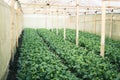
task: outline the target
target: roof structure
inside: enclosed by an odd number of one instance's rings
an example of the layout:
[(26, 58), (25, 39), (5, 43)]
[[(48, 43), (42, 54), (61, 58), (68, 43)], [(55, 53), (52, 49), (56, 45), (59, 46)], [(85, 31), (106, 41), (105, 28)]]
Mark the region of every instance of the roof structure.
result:
[[(28, 14), (45, 14), (49, 12), (53, 12), (54, 13), (59, 12), (60, 14), (64, 12), (65, 10), (66, 12), (66, 13), (75, 15), (73, 14), (75, 14), (76, 6), (76, 0), (17, 0), (21, 5), (23, 12), (23, 13)], [(99, 13), (101, 13), (102, 1), (103, 0), (79, 0), (79, 4), (80, 8), (79, 12), (83, 14), (86, 12), (87, 13), (93, 14), (97, 11)], [(119, 2), (120, 0), (105, 0), (106, 2), (107, 9), (105, 9), (109, 12), (111, 12), (114, 8), (114, 12), (119, 13), (120, 13), (120, 2)], [(6, 2), (9, 4), (10, 4), (10, 0), (3, 0)]]

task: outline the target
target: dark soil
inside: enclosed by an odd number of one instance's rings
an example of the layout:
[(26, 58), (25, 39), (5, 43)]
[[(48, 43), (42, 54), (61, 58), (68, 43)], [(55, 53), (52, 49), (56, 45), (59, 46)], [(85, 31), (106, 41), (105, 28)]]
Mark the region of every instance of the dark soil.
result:
[(22, 31), (22, 35), (21, 33), (18, 43), (18, 47), (16, 48), (16, 52), (14, 57), (14, 61), (12, 61), (14, 62), (10, 61), (9, 66), (9, 72), (7, 78), (7, 80), (18, 80), (16, 76), (18, 68), (18, 61), (20, 54), (19, 48), (21, 48), (22, 41), (23, 35), (22, 37), (23, 33)]

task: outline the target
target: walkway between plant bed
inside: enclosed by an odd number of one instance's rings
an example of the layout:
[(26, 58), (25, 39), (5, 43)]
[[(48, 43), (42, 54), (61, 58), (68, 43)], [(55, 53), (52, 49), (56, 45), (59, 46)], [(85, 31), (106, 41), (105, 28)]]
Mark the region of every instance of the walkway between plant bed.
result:
[(10, 62), (9, 67), (9, 73), (7, 77), (7, 80), (17, 80), (16, 73), (17, 75), (18, 65), (18, 61), (20, 54), (19, 50), (21, 47), (23, 36), (24, 31), (23, 33), (22, 31), (22, 35), (21, 33), (18, 43), (18, 47), (15, 49), (17, 50), (14, 57), (14, 62)]
[[(80, 44), (79, 42), (79, 47), (82, 47), (90, 51), (93, 50), (95, 54), (99, 55), (100, 57), (100, 41), (99, 43), (100, 36), (94, 34), (83, 32), (80, 31), (79, 35), (80, 39), (79, 40)], [(115, 47), (117, 43), (119, 43), (119, 40), (118, 42), (111, 39), (107, 38), (105, 39), (108, 40), (106, 43), (105, 56), (109, 62), (113, 65), (114, 65), (118, 68), (118, 72), (120, 72), (120, 67), (119, 69), (120, 65), (120, 57), (119, 54), (120, 56), (120, 51), (118, 47), (119, 47), (119, 45), (116, 47)], [(75, 30), (68, 29), (66, 32), (66, 40), (74, 44), (75, 46)], [(62, 38), (63, 40), (63, 29), (59, 29), (59, 35), (56, 35)], [(56, 34), (54, 29), (52, 33)]]
[[(69, 67), (73, 67), (76, 69), (74, 69), (76, 73), (80, 76), (81, 76), (82, 79), (95, 79), (100, 78), (101, 80), (103, 79), (107, 80), (106, 79), (108, 80), (110, 77), (105, 77), (108, 76), (110, 75), (107, 73), (106, 72), (110, 72), (110, 74), (113, 73), (114, 70), (114, 74), (118, 73), (116, 72), (116, 68), (113, 67), (115, 66), (113, 66), (105, 59), (104, 59), (97, 55), (92, 52), (89, 52), (88, 54), (88, 50), (86, 54), (86, 49), (80, 48), (76, 48), (75, 45), (71, 44), (69, 41), (65, 41), (64, 43), (64, 41), (61, 37), (57, 36), (53, 33), (48, 30), (44, 29), (40, 29), (39, 32), (40, 35), (41, 33), (42, 37), (43, 37), (47, 40), (46, 41), (50, 43), (51, 47), (56, 47), (53, 49), (55, 49), (57, 53), (61, 55), (61, 57), (63, 57), (68, 63)], [(102, 73), (99, 72), (96, 72), (96, 70), (101, 70), (103, 72), (105, 73), (100, 74)], [(113, 77), (115, 75), (112, 75), (111, 79), (112, 78), (114, 79), (116, 77)], [(101, 77), (102, 74), (104, 77)], [(96, 67), (96, 68), (94, 67), (95, 65)], [(85, 68), (86, 66), (87, 68), (87, 69)], [(102, 67), (100, 66), (103, 65)], [(90, 76), (85, 76), (88, 75)], [(92, 72), (92, 76), (91, 74)], [(103, 67), (105, 68), (102, 68)]]
[(38, 30), (37, 33), (39, 36), (40, 37), (42, 38), (44, 42), (48, 47), (50, 52), (51, 52), (57, 56), (58, 56), (58, 57), (65, 66), (67, 66), (69, 71), (75, 75), (76, 75), (77, 78), (81, 78), (79, 77), (75, 74), (75, 73), (74, 69), (70, 68), (69, 67), (67, 64), (66, 60), (65, 59), (61, 57), (61, 55), (57, 53), (53, 47), (50, 47), (52, 46), (48, 43), (50, 42), (47, 42), (45, 38), (41, 35), (38, 33)]

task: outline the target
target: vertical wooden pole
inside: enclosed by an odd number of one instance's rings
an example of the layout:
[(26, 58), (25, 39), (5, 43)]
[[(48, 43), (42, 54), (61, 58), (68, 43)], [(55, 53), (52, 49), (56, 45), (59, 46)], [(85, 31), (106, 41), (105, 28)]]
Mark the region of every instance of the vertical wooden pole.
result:
[(79, 29), (78, 31), (79, 27), (79, 0), (76, 0), (77, 4), (76, 2), (76, 9), (77, 7), (76, 14), (77, 12), (76, 21), (76, 45), (78, 48), (79, 40)]
[(94, 21), (94, 32), (96, 35), (96, 21), (97, 11), (95, 12)]
[(112, 32), (113, 20), (113, 13), (112, 15), (113, 10), (111, 11), (110, 22), (110, 27), (109, 38), (113, 37), (112, 36)]
[(56, 24), (57, 22), (56, 29), (56, 35), (58, 35), (58, 31), (59, 23), (58, 25), (59, 21), (58, 23), (59, 18), (58, 9), (57, 12), (57, 17), (56, 15), (57, 19), (57, 20)]
[[(109, 34), (109, 38), (111, 38), (112, 34), (112, 30), (113, 18), (113, 13), (112, 15), (113, 10), (112, 8), (110, 18), (110, 29)], [(108, 2), (109, 7), (111, 2), (109, 1), (108, 1)]]
[(106, 10), (105, 1), (102, 1), (102, 18), (101, 25), (102, 23), (101, 30), (101, 51), (100, 55), (103, 57), (104, 57), (105, 47), (105, 30), (106, 18)]
[(64, 21), (65, 19), (64, 25), (65, 23), (64, 28), (64, 36), (63, 34), (64, 38), (65, 41), (66, 37), (66, 9), (64, 9), (64, 14), (65, 18)]
[(50, 11), (51, 15), (51, 29), (53, 33), (53, 13), (51, 12)]
[(71, 28), (71, 14), (69, 14), (69, 28)]
[(52, 12), (52, 29), (53, 27), (52, 32), (54, 28), (54, 16)]
[(13, 34), (14, 35), (13, 31), (14, 33), (14, 7), (15, 1), (13, 0), (11, 0), (11, 6), (10, 4), (11, 8), (10, 11), (11, 9), (11, 23), (10, 21), (11, 25), (11, 58), (13, 62), (14, 58), (14, 46), (13, 48), (14, 44), (13, 46), (14, 43), (13, 36), (14, 38)]
[(47, 23), (48, 19), (48, 6), (47, 6), (46, 10), (46, 14), (45, 25), (46, 30), (48, 27), (48, 21)]
[(50, 23), (48, 27), (49, 27), (50, 30), (52, 26), (51, 21), (52, 23), (51, 18), (51, 10), (49, 5), (49, 13), (48, 11), (49, 17), (49, 21)]
[(83, 31), (85, 31), (86, 25), (86, 21), (85, 23), (86, 19), (86, 11), (84, 14), (84, 22)]

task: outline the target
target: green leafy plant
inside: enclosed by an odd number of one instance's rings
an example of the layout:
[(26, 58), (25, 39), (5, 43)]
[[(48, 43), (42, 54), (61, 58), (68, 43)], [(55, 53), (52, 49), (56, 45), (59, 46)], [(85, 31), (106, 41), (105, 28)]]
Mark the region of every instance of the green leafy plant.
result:
[[(117, 70), (116, 66), (112, 65), (106, 58), (101, 58), (99, 55), (95, 54), (95, 51), (90, 49), (86, 48), (86, 44), (85, 47), (76, 47), (75, 44), (70, 42), (66, 40), (63, 40), (63, 37), (59, 36), (57, 36), (53, 33), (48, 30), (44, 29), (39, 29), (38, 32), (44, 39), (49, 45), (51, 48), (55, 50), (58, 55), (64, 59), (66, 64), (67, 64), (69, 69), (72, 69), (70, 70), (76, 74), (76, 76), (77, 76), (83, 80), (112, 80), (116, 79), (117, 73), (118, 73)], [(90, 42), (89, 45), (91, 44)], [(70, 35), (72, 35), (71, 33)]]
[(23, 36), (23, 40), (21, 48), (18, 50), (20, 50), (20, 54), (18, 68), (19, 66), (17, 77), (18, 80), (78, 80), (78, 78), (67, 69), (69, 68), (62, 64), (61, 61), (58, 56), (54, 55), (56, 54), (51, 53), (41, 37), (37, 34), (36, 30), (32, 29), (25, 29), (24, 32)]
[[(93, 34), (85, 32), (83, 32), (79, 31), (79, 47), (81, 47), (85, 48), (89, 51), (94, 51), (95, 54), (100, 55), (100, 36)], [(111, 63), (116, 66), (117, 66), (119, 70), (120, 64), (120, 55), (119, 57), (120, 53), (120, 48), (119, 50), (120, 46), (120, 43), (119, 45), (120, 41), (118, 41), (108, 38), (106, 38), (105, 54), (105, 56), (110, 62)], [(66, 37), (66, 39), (71, 42), (74, 43), (75, 43), (75, 38), (76, 34), (75, 36), (75, 30), (67, 29), (66, 34), (67, 39)], [(59, 30), (59, 34), (63, 39), (63, 29), (61, 29)]]

